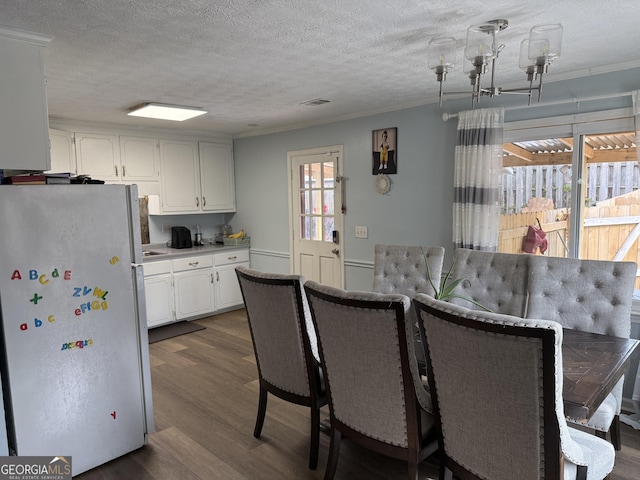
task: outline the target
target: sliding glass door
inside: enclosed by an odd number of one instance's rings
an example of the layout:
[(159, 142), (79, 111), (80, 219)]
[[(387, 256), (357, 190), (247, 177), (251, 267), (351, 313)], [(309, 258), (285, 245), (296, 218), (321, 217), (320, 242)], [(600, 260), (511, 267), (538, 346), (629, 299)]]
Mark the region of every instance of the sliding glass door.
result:
[(508, 134), (504, 148), (502, 182), (502, 214), (498, 250), (502, 252), (521, 253), (525, 245), (529, 253), (590, 259), (640, 261), (640, 172), (635, 145), (635, 135), (630, 118), (610, 121), (585, 123), (536, 128)]

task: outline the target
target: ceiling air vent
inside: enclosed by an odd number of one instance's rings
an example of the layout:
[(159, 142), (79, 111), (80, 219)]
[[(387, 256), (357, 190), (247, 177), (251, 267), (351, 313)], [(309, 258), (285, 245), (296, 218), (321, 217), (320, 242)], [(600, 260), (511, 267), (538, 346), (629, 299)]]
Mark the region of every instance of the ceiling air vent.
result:
[(318, 106), (323, 104), (330, 103), (330, 101), (328, 100), (317, 98), (319, 99), (315, 99), (300, 103), (302, 104), (300, 105), (313, 106)]

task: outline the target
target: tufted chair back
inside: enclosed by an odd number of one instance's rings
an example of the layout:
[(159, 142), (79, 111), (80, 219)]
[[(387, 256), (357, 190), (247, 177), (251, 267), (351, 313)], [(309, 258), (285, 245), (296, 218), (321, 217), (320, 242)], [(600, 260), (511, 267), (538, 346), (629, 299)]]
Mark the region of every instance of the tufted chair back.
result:
[(629, 338), (631, 326), (630, 317), (633, 291), (637, 268), (636, 263), (537, 256), (530, 256), (529, 261), (529, 301), (526, 318), (542, 318), (558, 322), (565, 328)]
[[(521, 317), (525, 316), (527, 301), (527, 272), (529, 255), (521, 254), (508, 254), (457, 248), (450, 277), (453, 280), (463, 277), (469, 281), (462, 282), (456, 289), (456, 294), (470, 298), (494, 312)], [(450, 302), (473, 309), (479, 308), (464, 299), (453, 298)]]
[(377, 244), (374, 248), (374, 271), (373, 292), (386, 294), (397, 293), (406, 295), (412, 298), (418, 293), (435, 294), (427, 276), (427, 268), (425, 262), (425, 254), (429, 265), (429, 269), (433, 283), (437, 286), (440, 281), (444, 256), (444, 247), (431, 247), (388, 245)]
[(495, 480), (532, 480), (549, 479), (604, 478), (613, 468), (615, 456), (612, 445), (587, 433), (573, 430), (566, 423), (562, 398), (563, 377), (562, 364), (562, 328), (557, 322), (522, 318), (469, 309), (420, 294), (413, 301), (426, 334), (429, 359), (428, 374), (441, 456), (441, 478), (451, 478), (450, 471), (455, 478), (485, 478)]
[(331, 444), (325, 479), (331, 479), (335, 471), (340, 440), (343, 435), (370, 449), (398, 458), (403, 458), (409, 462), (410, 479), (417, 479), (417, 463), (435, 450), (435, 437), (428, 438), (432, 433), (433, 417), (421, 408), (416, 395), (426, 395), (425, 389), (415, 390), (409, 362), (412, 326), (405, 319), (412, 305), (408, 296), (397, 294), (382, 294), (367, 292), (351, 292), (309, 281), (304, 284), (317, 334), (320, 356), (324, 371), (331, 419)]

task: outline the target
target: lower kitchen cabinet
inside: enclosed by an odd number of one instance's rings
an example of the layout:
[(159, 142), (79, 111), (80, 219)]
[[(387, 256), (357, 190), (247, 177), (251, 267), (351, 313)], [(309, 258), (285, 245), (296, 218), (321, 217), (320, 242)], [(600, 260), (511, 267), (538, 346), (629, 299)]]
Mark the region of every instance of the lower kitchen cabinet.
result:
[(214, 291), (214, 285), (213, 260), (211, 255), (204, 255), (195, 257), (173, 260), (175, 305), (175, 312), (177, 320), (214, 312), (215, 308)]
[(243, 301), (235, 270), (238, 265), (249, 266), (249, 251), (247, 247), (236, 250), (227, 250), (214, 254), (202, 254), (158, 261), (144, 261), (144, 279), (147, 315), (147, 326), (151, 328), (182, 320), (203, 317), (214, 313), (243, 307)]
[(249, 252), (246, 248), (242, 250), (225, 252), (214, 255), (215, 277), (216, 310), (226, 309), (239, 306), (243, 304), (243, 299), (235, 271), (235, 268), (240, 265), (249, 267)]
[(172, 277), (170, 261), (144, 263), (144, 276), (145, 298), (147, 321), (147, 327), (153, 327), (169, 323), (175, 321), (174, 310)]

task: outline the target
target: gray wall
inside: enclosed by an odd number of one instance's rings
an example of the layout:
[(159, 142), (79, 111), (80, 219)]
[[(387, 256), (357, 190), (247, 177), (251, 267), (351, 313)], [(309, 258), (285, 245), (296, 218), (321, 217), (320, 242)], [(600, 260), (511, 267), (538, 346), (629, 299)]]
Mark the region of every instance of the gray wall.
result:
[[(452, 165), (455, 137), (455, 123), (443, 123), (438, 107), (419, 107), (358, 119), (269, 135), (234, 140), (237, 212), (231, 222), (234, 228), (245, 228), (252, 236), (252, 266), (259, 269), (289, 272), (289, 239), (287, 151), (334, 145), (344, 145), (343, 174), (346, 179), (346, 196), (347, 212), (344, 218), (343, 251), (346, 265), (345, 280), (346, 288), (369, 290), (372, 284), (371, 262), (375, 242), (451, 246)], [(388, 127), (398, 127), (397, 149), (398, 173), (390, 176), (393, 185), (387, 195), (375, 192), (372, 170), (372, 131)], [(368, 227), (368, 239), (354, 238), (355, 225)]]

